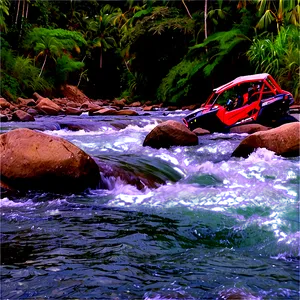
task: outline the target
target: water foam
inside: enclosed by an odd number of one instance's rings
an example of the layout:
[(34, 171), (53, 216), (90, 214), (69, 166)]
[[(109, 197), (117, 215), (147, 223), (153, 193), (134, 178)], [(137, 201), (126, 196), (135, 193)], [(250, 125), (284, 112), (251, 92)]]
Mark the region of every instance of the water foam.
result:
[(83, 129), (76, 131), (65, 129), (67, 128), (56, 130), (48, 130), (42, 131), (46, 134), (57, 136), (91, 136), (106, 135), (110, 135), (118, 133), (139, 132), (150, 132), (153, 128), (157, 126), (158, 125), (157, 121), (152, 124), (148, 124), (143, 127), (140, 127), (136, 125), (129, 125), (124, 128), (119, 130), (109, 129), (105, 131), (86, 131)]
[(5, 198), (0, 199), (0, 206), (1, 208), (8, 207), (27, 207), (25, 208), (31, 207), (35, 205), (35, 203), (33, 203), (31, 199), (30, 199), (25, 202), (17, 202), (10, 200), (9, 199), (5, 197)]

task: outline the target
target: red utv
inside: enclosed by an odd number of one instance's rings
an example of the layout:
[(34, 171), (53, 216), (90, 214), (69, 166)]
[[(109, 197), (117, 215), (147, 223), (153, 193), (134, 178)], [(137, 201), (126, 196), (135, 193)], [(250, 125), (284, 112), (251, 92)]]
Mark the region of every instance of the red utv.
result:
[(187, 115), (183, 120), (186, 125), (191, 130), (199, 127), (214, 132), (226, 132), (232, 127), (237, 125), (249, 123), (258, 123), (263, 125), (275, 127), (287, 122), (297, 121), (298, 120), (289, 115), (289, 107), (294, 101), (292, 94), (286, 91), (281, 89), (272, 76), (266, 73), (239, 77), (230, 82), (215, 89), (206, 102), (198, 109)]

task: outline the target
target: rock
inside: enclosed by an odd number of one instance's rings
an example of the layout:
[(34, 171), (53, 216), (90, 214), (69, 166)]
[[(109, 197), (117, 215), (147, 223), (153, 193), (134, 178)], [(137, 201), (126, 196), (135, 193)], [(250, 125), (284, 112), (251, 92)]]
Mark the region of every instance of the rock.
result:
[(36, 92), (32, 95), (37, 99), (37, 102), (42, 99), (44, 98), (44, 97), (40, 95)]
[(112, 106), (117, 106), (115, 107), (123, 108), (126, 104), (126, 100), (124, 99), (119, 100), (115, 99), (112, 101)]
[(10, 108), (11, 104), (4, 98), (0, 98), (0, 105), (1, 109), (3, 109)]
[(81, 105), (70, 101), (68, 101), (65, 106), (68, 107), (76, 108), (79, 109)]
[(144, 106), (151, 106), (152, 105), (152, 101), (151, 100), (147, 100), (144, 104)]
[(153, 110), (153, 106), (144, 106), (143, 109), (145, 111), (152, 111)]
[(127, 109), (129, 110), (125, 110), (125, 109), (123, 110), (118, 111), (114, 114), (119, 115), (124, 115), (135, 116), (140, 115), (135, 111)]
[(53, 108), (55, 110), (59, 111), (61, 110), (60, 106), (55, 103), (49, 99), (47, 98), (43, 98), (41, 99), (40, 99), (36, 107), (36, 109), (38, 109), (42, 106), (47, 106)]
[(156, 149), (163, 148), (168, 148), (171, 146), (189, 146), (198, 144), (198, 138), (196, 134), (192, 132), (183, 124), (177, 121), (169, 120), (158, 125), (147, 135), (144, 141), (143, 146), (149, 146)]
[(26, 191), (29, 190), (40, 190), (58, 192), (74, 192), (81, 191), (89, 187), (95, 187), (98, 185), (100, 176), (98, 166), (92, 158), (76, 146), (69, 142), (59, 137), (55, 137), (28, 129), (23, 128), (21, 129), (16, 129), (0, 135), (1, 171), (1, 181), (15, 189)]
[[(53, 101), (52, 102), (56, 104), (61, 107), (64, 107), (68, 105), (71, 106), (70, 102), (71, 103), (74, 103), (75, 104), (74, 102), (70, 101), (66, 98), (55, 98), (51, 100)], [(76, 108), (78, 106), (76, 103)]]
[(167, 109), (169, 111), (174, 111), (178, 110), (178, 107), (176, 106), (168, 106)]
[(47, 115), (56, 116), (57, 116), (60, 111), (61, 110), (57, 111), (59, 110), (53, 108), (46, 105), (42, 105), (44, 106), (40, 106), (38, 110), (39, 110), (39, 113)]
[(299, 104), (295, 104), (291, 106), (290, 107), (290, 112), (295, 113), (299, 113), (300, 111), (300, 105)]
[(270, 129), (270, 127), (268, 127), (258, 124), (243, 124), (245, 125), (241, 125), (230, 128), (229, 133), (246, 133), (250, 134), (261, 131), (265, 131)]
[(129, 107), (140, 107), (141, 105), (142, 104), (138, 101), (136, 102), (134, 102), (129, 105)]
[(22, 105), (27, 106), (35, 106), (36, 104), (37, 103), (33, 100), (35, 99), (25, 99), (20, 97), (16, 100)]
[(80, 106), (80, 108), (81, 110), (91, 112), (91, 113), (99, 110), (103, 108), (102, 107), (96, 104), (90, 102), (86, 102), (84, 103)]
[(89, 115), (91, 116), (102, 115), (116, 115), (117, 111), (117, 110), (109, 108), (103, 108), (101, 109), (93, 112), (89, 111)]
[[(150, 158), (142, 155), (143, 154), (134, 155), (130, 155), (130, 158), (124, 153), (124, 159), (122, 154), (117, 155), (111, 154), (96, 156), (95, 160), (99, 167), (100, 173), (102, 178), (101, 183), (101, 188), (113, 189), (116, 181), (120, 178), (124, 183), (136, 186), (140, 190), (146, 189), (144, 187), (153, 188), (157, 188), (161, 185), (165, 184), (168, 182), (175, 182), (181, 179), (182, 175), (175, 170), (167, 162), (155, 157)], [(123, 162), (125, 158), (126, 163)]]
[(59, 112), (61, 112), (61, 107), (59, 106), (55, 103), (49, 99), (47, 98), (40, 98), (38, 101), (38, 103), (35, 108), (41, 113), (48, 115), (58, 115)]
[(30, 108), (27, 110), (27, 113), (33, 116), (34, 116), (38, 115), (38, 111), (36, 109)]
[(65, 114), (68, 115), (81, 115), (82, 111), (80, 109), (72, 107), (67, 106), (65, 109)]
[(0, 199), (2, 199), (6, 197), (12, 198), (13, 197), (17, 195), (18, 193), (18, 191), (9, 186), (3, 182), (2, 182), (0, 178)]
[(67, 85), (63, 87), (62, 92), (62, 93), (66, 99), (67, 98), (73, 102), (82, 104), (86, 102), (90, 102), (90, 99), (81, 91), (75, 86), (69, 85)]
[(192, 132), (196, 134), (198, 136), (203, 135), (210, 134), (210, 131), (209, 131), (205, 129), (199, 128), (197, 128), (192, 131)]
[(14, 112), (12, 116), (12, 121), (19, 121), (23, 122), (30, 121), (35, 121), (34, 117), (30, 114), (26, 112), (21, 110), (18, 110)]
[(300, 122), (295, 122), (289, 123), (276, 128), (265, 131), (256, 132), (245, 138), (234, 151), (231, 156), (247, 158), (255, 149), (260, 148), (265, 148), (271, 151), (275, 152), (275, 154), (287, 157), (299, 156), (300, 146), (300, 138), (299, 134), (300, 130)]

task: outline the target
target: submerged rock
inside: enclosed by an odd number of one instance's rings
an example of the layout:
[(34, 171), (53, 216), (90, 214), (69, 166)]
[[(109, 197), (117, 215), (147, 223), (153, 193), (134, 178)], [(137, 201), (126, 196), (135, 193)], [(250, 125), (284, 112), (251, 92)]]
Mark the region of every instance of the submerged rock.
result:
[(274, 152), (275, 154), (287, 157), (299, 156), (300, 152), (300, 122), (292, 122), (270, 130), (257, 132), (245, 138), (234, 151), (231, 156), (247, 158), (255, 149), (260, 148), (265, 148)]
[(0, 135), (1, 169), (1, 181), (14, 189), (23, 190), (41, 190), (59, 192), (74, 192), (81, 191), (89, 187), (98, 187), (100, 175), (98, 166), (92, 158), (76, 146), (69, 142), (59, 137), (55, 137), (28, 129), (16, 129)]
[(199, 128), (197, 128), (192, 131), (192, 132), (196, 134), (197, 136), (210, 134), (210, 131), (209, 131), (205, 129)]
[(260, 124), (243, 124), (245, 125), (241, 125), (230, 128), (230, 133), (246, 133), (250, 134), (261, 131), (265, 131), (270, 129), (270, 127), (267, 127)]
[(168, 148), (171, 146), (190, 146), (198, 144), (198, 138), (196, 134), (192, 132), (183, 124), (177, 121), (169, 120), (158, 125), (147, 135), (144, 141), (143, 146), (149, 146), (156, 149), (163, 148)]
[(124, 183), (136, 186), (137, 189), (141, 190), (146, 187), (151, 188), (156, 188), (169, 182), (175, 182), (181, 179), (182, 175), (170, 164), (158, 158), (140, 155), (126, 154), (120, 154), (118, 155), (111, 154), (107, 155), (100, 155), (94, 158), (97, 164), (98, 164), (101, 176), (101, 188), (109, 189), (113, 189), (117, 180), (121, 179)]

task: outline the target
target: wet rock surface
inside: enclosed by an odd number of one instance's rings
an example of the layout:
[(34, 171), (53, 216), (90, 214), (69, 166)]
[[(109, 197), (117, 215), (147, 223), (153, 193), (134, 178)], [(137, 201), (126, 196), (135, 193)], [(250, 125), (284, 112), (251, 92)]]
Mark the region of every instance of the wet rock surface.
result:
[(1, 169), (1, 181), (14, 189), (23, 190), (40, 190), (66, 192), (80, 191), (90, 187), (96, 187), (99, 182), (99, 169), (95, 162), (90, 156), (73, 144), (61, 138), (52, 136), (24, 128), (20, 128), (0, 135)]
[(300, 122), (294, 122), (292, 123), (285, 124), (279, 127), (264, 131), (257, 132), (245, 138), (234, 151), (231, 156), (247, 158), (255, 149), (260, 148), (265, 148), (271, 151), (275, 152), (275, 154), (287, 157), (300, 156)]
[(153, 148), (168, 148), (172, 146), (186, 146), (190, 145), (190, 146), (198, 144), (198, 138), (196, 134), (192, 132), (183, 124), (179, 122), (171, 120), (162, 123), (156, 126), (146, 137), (144, 141), (143, 146), (149, 146)]

